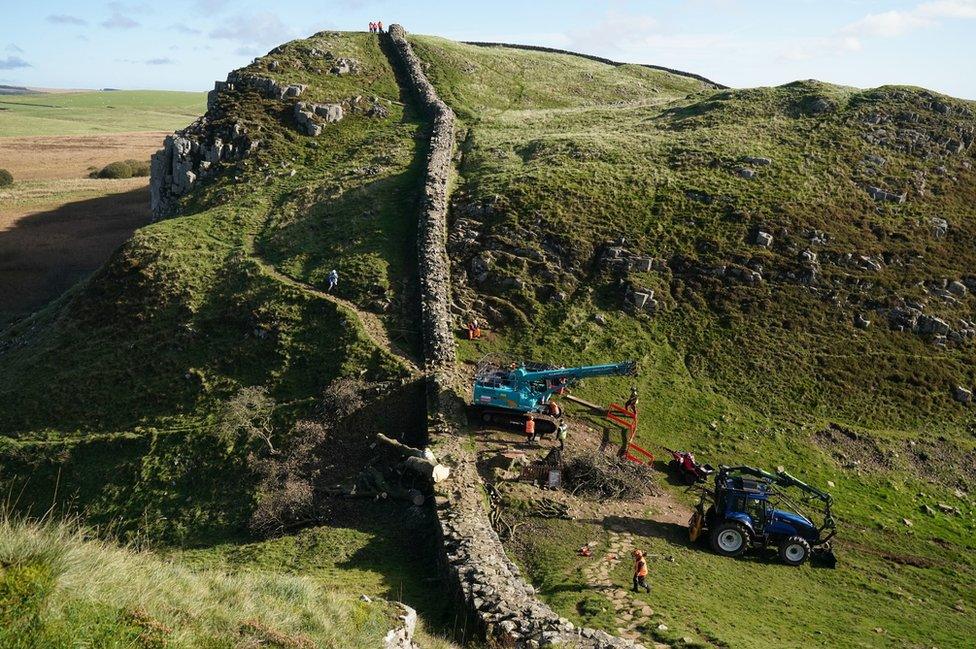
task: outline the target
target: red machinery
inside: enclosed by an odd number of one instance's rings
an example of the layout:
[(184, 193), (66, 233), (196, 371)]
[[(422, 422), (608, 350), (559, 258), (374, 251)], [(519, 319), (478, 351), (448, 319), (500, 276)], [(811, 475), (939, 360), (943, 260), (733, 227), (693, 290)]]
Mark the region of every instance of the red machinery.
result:
[(678, 451), (665, 447), (666, 450), (671, 453), (673, 459), (669, 462), (668, 467), (680, 480), (689, 485), (706, 481), (708, 476), (714, 472), (714, 468), (708, 464), (700, 464), (696, 462), (694, 455), (690, 452), (682, 451)]

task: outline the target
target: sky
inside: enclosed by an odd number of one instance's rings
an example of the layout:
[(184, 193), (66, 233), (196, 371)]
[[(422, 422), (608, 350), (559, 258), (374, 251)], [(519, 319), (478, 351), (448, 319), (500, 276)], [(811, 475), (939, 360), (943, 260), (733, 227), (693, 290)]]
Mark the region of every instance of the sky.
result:
[(365, 30), (370, 19), (401, 23), (408, 31), (460, 40), (480, 40), (542, 45), (594, 54), (625, 62), (649, 63), (693, 72), (733, 87), (769, 86), (809, 78), (858, 87), (900, 84), (921, 86), (958, 97), (976, 99), (976, 0), (534, 0), (510, 0), (438, 2), (422, 0), (280, 0), (272, 3), (243, 0), (169, 0), (165, 3), (49, 0), (42, 2), (0, 0), (0, 84), (58, 88), (96, 88), (208, 90), (216, 80), (283, 42), (322, 30)]

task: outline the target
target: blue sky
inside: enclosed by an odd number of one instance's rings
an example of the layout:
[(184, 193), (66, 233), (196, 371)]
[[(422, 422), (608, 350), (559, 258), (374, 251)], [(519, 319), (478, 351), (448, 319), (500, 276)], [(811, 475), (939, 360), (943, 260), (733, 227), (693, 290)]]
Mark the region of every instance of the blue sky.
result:
[(173, 0), (163, 3), (48, 0), (42, 3), (4, 0), (0, 30), (0, 83), (61, 88), (144, 88), (206, 90), (226, 73), (284, 41), (323, 29), (362, 30), (371, 19), (402, 23), (411, 32), (468, 40), (487, 40), (547, 45), (601, 55), (622, 61), (652, 63), (694, 72), (735, 87), (770, 85), (811, 78), (864, 88), (891, 83), (919, 85), (960, 97), (976, 99), (976, 0), (764, 0), (542, 1), (514, 0), (439, 2), (416, 0), (282, 0), (273, 3), (242, 0)]

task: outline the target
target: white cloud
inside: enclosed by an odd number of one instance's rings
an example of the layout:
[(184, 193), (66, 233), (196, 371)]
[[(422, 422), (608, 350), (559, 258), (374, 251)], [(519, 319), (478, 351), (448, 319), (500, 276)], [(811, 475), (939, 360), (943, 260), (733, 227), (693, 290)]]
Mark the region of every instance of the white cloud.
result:
[(781, 46), (778, 58), (784, 61), (807, 61), (828, 56), (860, 51), (863, 47), (861, 40), (853, 36), (847, 35), (828, 37), (811, 37), (799, 39), (793, 39)]
[(277, 15), (269, 12), (260, 12), (249, 15), (239, 14), (225, 21), (224, 25), (210, 32), (211, 38), (235, 41), (245, 46), (254, 47), (263, 44), (272, 44), (277, 45), (294, 37), (294, 31), (283, 23)]
[(146, 59), (145, 64), (150, 65), (171, 65), (177, 63), (173, 59), (167, 57), (159, 58)]
[(25, 51), (14, 43), (9, 43), (5, 49), (9, 52), (18, 53), (22, 53)]
[(187, 25), (176, 23), (169, 25), (169, 29), (176, 32), (187, 35), (198, 35), (202, 33), (202, 31), (198, 29), (189, 27)]
[(86, 20), (72, 15), (64, 14), (53, 14), (46, 17), (47, 22), (55, 24), (61, 24), (83, 26), (88, 24)]
[(20, 57), (16, 56), (9, 56), (4, 59), (0, 59), (0, 70), (10, 70), (31, 67), (31, 64)]
[(943, 19), (976, 19), (976, 0), (934, 0), (919, 4), (908, 10), (895, 10), (870, 14), (842, 28), (841, 33), (863, 37), (878, 37), (889, 38), (901, 36), (916, 30), (940, 25)]

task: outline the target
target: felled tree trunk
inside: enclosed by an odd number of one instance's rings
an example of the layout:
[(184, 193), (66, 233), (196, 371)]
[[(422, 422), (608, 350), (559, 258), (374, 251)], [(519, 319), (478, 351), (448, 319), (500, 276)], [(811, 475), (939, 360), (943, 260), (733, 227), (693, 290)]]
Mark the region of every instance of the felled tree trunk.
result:
[(450, 474), (450, 468), (439, 463), (433, 453), (428, 449), (418, 449), (378, 433), (377, 440), (396, 449), (406, 457), (401, 465), (427, 478), (436, 483), (446, 480)]

